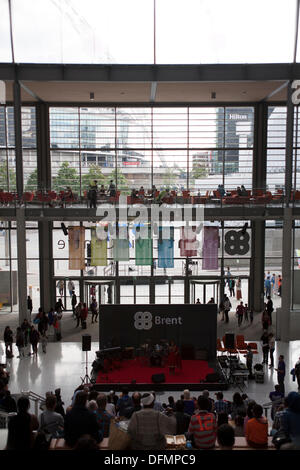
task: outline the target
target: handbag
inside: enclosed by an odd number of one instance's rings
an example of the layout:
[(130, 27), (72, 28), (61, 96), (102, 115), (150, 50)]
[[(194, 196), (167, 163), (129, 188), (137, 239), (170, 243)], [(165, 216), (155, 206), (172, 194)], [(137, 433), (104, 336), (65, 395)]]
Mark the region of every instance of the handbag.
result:
[(290, 443), (291, 441), (291, 440), (288, 434), (284, 433), (286, 432), (282, 430), (278, 430), (274, 435), (272, 441), (272, 442), (277, 450), (279, 450), (282, 445), (286, 443)]

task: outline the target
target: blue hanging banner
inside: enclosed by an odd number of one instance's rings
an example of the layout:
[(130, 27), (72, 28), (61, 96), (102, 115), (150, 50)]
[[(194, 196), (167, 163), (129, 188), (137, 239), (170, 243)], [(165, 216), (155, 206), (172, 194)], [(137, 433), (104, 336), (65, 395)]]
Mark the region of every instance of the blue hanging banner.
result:
[(163, 238), (163, 227), (159, 227), (158, 250), (158, 268), (174, 268), (174, 227), (169, 227), (170, 231), (170, 238), (168, 239)]

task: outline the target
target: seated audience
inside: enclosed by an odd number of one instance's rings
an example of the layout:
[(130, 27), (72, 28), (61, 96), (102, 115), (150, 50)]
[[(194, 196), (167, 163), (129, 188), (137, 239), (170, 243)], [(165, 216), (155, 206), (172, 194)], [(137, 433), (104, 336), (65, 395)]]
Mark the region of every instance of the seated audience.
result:
[(234, 420), (234, 427), (233, 425), (235, 437), (244, 437), (245, 433), (244, 432), (244, 417), (240, 415), (236, 415), (235, 419)]
[(209, 400), (211, 406), (209, 411), (213, 411), (214, 405), (214, 401), (211, 397), (210, 399), (209, 392), (208, 390), (204, 390), (202, 394), (203, 396)]
[(222, 450), (232, 450), (233, 447), (235, 443), (235, 435), (234, 430), (231, 425), (226, 424), (222, 424), (217, 430), (217, 440), (221, 451)]
[(299, 393), (293, 391), (289, 393), (286, 399), (287, 408), (286, 408), (281, 417), (281, 424), (280, 429), (284, 431), (286, 435), (293, 441), (289, 444), (285, 444), (279, 448), (281, 449), (290, 450), (300, 450), (300, 397)]
[(245, 435), (247, 442), (250, 447), (257, 448), (263, 448), (267, 447), (268, 443), (268, 423), (267, 419), (263, 415), (263, 409), (261, 405), (256, 404), (253, 408), (253, 418), (248, 421), (246, 427), (246, 431)]
[(163, 412), (164, 410), (162, 404), (156, 400), (156, 395), (155, 391), (154, 391), (149, 392), (153, 395), (155, 399), (153, 408), (158, 411)]
[(226, 194), (225, 189), (223, 184), (219, 184), (217, 190), (221, 196), (223, 198), (225, 195)]
[(217, 414), (217, 425), (218, 427), (222, 425), (223, 424), (228, 424), (228, 414), (225, 412), (221, 412)]
[(223, 398), (223, 394), (222, 392), (218, 392), (214, 395), (216, 395), (216, 400), (214, 403), (214, 411), (218, 414), (224, 412), (227, 414), (229, 413), (229, 403), (225, 400)]
[(103, 393), (99, 393), (96, 401), (97, 407), (96, 412), (95, 412), (98, 425), (99, 428), (101, 433), (104, 438), (108, 437), (109, 435), (111, 416), (107, 413), (106, 409), (107, 401), (106, 395)]
[(132, 405), (131, 405), (124, 410), (124, 416), (126, 419), (130, 419), (133, 414), (134, 413), (141, 410), (142, 409), (141, 402), (141, 394), (138, 392), (134, 392), (132, 395)]
[(61, 414), (55, 412), (56, 405), (57, 403), (55, 395), (50, 394), (46, 398), (46, 410), (42, 412), (39, 418), (39, 431), (43, 431), (47, 434), (51, 434), (54, 437), (61, 437), (63, 433), (64, 425), (64, 419)]
[(65, 415), (65, 413), (64, 406), (63, 408), (64, 402), (62, 401), (61, 394), (61, 389), (59, 388), (54, 391), (56, 399), (56, 406), (54, 411), (57, 413), (61, 414), (64, 418)]
[(275, 414), (273, 422), (272, 427), (270, 434), (273, 436), (281, 427), (281, 419), (284, 412), (287, 407), (288, 406), (286, 400), (288, 399), (284, 399), (284, 403), (278, 406), (278, 407)]
[(99, 444), (103, 437), (99, 431), (99, 427), (96, 418), (95, 414), (89, 411), (86, 406), (87, 404), (88, 394), (84, 391), (79, 391), (76, 395), (74, 405), (71, 410), (66, 413), (64, 426), (65, 430), (65, 440), (67, 445), (71, 447), (75, 446), (78, 439), (85, 434), (90, 434)]
[(241, 185), (241, 196), (248, 196), (248, 193), (244, 185)]
[(74, 448), (72, 449), (75, 451), (98, 451), (99, 449), (99, 447), (96, 440), (89, 435), (87, 434), (82, 436), (78, 439), (78, 440)]
[(209, 411), (211, 407), (209, 400), (205, 397), (200, 395), (198, 398), (198, 403), (199, 409), (196, 414), (192, 415), (191, 418), (188, 432), (192, 435), (193, 441), (196, 448), (201, 449), (209, 449), (215, 446), (217, 426), (215, 415)]
[(7, 441), (6, 450), (28, 450), (32, 449), (34, 441), (33, 431), (37, 430), (39, 426), (37, 417), (34, 415), (29, 413), (30, 403), (28, 397), (23, 396), (18, 399), (17, 406), (17, 415), (11, 417), (8, 423), (8, 434)]
[(183, 394), (184, 408), (184, 412), (190, 415), (191, 415), (194, 413), (195, 407), (194, 400), (190, 398), (190, 393), (188, 389), (185, 389)]
[(131, 449), (136, 450), (161, 450), (165, 449), (166, 445), (165, 435), (168, 434), (174, 435), (176, 432), (176, 422), (175, 417), (169, 417), (158, 411), (153, 409), (155, 397), (149, 393), (145, 393), (142, 397), (141, 402), (143, 406), (143, 409), (134, 413), (133, 414), (130, 420), (128, 428), (128, 433), (131, 437), (132, 441)]
[(120, 417), (124, 416), (124, 413), (125, 409), (131, 406), (132, 406), (132, 400), (129, 396), (129, 392), (127, 388), (123, 388), (122, 393), (120, 397), (117, 402), (116, 409), (117, 412)]
[(240, 415), (245, 416), (246, 414), (246, 407), (240, 393), (236, 392), (233, 396), (233, 401), (231, 405), (231, 412), (230, 412), (232, 420), (234, 420), (236, 415)]
[(176, 426), (176, 434), (178, 435), (186, 433), (188, 430), (191, 417), (190, 415), (184, 412), (184, 403), (181, 399), (176, 402), (175, 408)]
[(174, 412), (176, 408), (175, 400), (174, 402), (174, 398), (173, 396), (169, 396), (168, 399), (168, 407), (170, 407)]
[(116, 412), (115, 405), (112, 401), (112, 395), (110, 394), (107, 395), (107, 400), (106, 409), (107, 413), (112, 417), (114, 417), (116, 416)]
[(248, 421), (253, 418), (253, 408), (256, 404), (256, 402), (254, 401), (250, 401), (248, 405), (246, 413), (246, 417), (244, 419), (244, 436), (246, 432), (246, 426)]

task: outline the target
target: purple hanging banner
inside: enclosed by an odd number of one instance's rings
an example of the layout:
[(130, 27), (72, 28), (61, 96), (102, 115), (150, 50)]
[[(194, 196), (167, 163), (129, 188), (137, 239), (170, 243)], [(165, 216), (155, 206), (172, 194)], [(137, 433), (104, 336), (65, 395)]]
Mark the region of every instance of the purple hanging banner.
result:
[(207, 270), (213, 270), (218, 269), (218, 255), (219, 235), (219, 231), (218, 227), (209, 226), (204, 227), (203, 244), (203, 250), (202, 254), (203, 256), (202, 265), (202, 269)]

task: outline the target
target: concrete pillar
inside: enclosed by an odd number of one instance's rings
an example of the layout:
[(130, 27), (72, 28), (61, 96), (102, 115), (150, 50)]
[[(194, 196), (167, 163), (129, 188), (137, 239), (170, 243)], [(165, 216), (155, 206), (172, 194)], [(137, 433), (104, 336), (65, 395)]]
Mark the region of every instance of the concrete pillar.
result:
[(53, 271), (52, 228), (52, 223), (48, 221), (42, 221), (38, 223), (39, 231), (39, 255), (40, 277), (40, 300), (41, 306), (46, 312), (50, 310), (51, 307), (54, 307), (55, 297), (55, 292), (53, 292), (53, 278), (54, 274)]
[(264, 300), (264, 270), (265, 248), (265, 222), (262, 220), (252, 221), (251, 228), (252, 226), (252, 254), (250, 264), (250, 307), (253, 308), (254, 312), (260, 312), (263, 310)]
[(18, 264), (18, 288), (19, 310), (19, 323), (21, 324), (25, 318), (30, 320), (27, 308), (27, 271), (26, 248), (26, 232), (25, 211), (25, 207), (17, 207), (16, 210), (17, 234), (17, 242)]
[(284, 211), (283, 230), (282, 245), (282, 301), (281, 308), (276, 310), (277, 320), (276, 337), (282, 341), (290, 341), (290, 327), (291, 305), (292, 272), (292, 232), (293, 228), (292, 213), (292, 208), (285, 208)]

